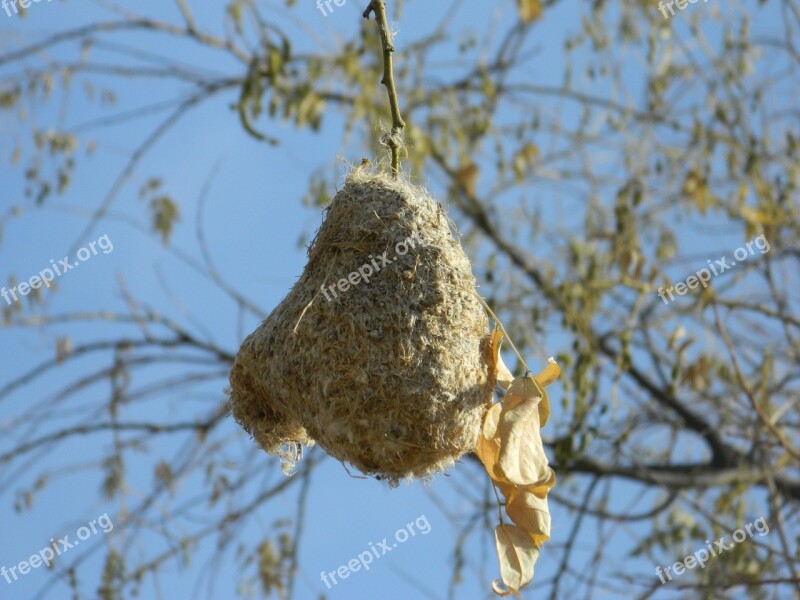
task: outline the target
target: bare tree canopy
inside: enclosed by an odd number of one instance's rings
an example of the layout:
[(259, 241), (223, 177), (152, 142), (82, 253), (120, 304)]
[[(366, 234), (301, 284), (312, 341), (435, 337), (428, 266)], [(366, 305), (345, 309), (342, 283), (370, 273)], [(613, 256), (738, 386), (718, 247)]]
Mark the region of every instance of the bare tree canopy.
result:
[[(541, 435), (558, 482), (548, 494), (553, 527), (523, 598), (800, 598), (800, 48), (800, 1), (515, 0), (434, 2), (386, 0), (386, 16), (352, 0), (259, 0), (143, 2), (6, 0), (0, 10), (0, 412), (0, 598), (482, 598), (498, 575), (494, 536), (499, 499), (475, 455), (434, 479), (392, 489), (311, 447), (288, 478), (231, 418), (226, 387), (238, 346), (288, 293), (305, 263), (305, 247), (347, 170), (361, 164), (423, 184), (447, 208), (486, 302), (533, 370), (553, 356), (564, 372), (549, 388), (551, 416)], [(516, 375), (527, 369), (504, 349), (506, 361)]]

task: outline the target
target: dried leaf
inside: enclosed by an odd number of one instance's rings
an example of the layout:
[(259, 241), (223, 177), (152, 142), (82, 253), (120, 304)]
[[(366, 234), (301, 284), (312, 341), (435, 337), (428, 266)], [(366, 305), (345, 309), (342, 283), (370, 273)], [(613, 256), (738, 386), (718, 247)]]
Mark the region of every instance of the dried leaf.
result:
[(504, 401), (497, 428), (497, 435), (500, 439), (500, 448), (499, 459), (493, 470), (498, 475), (498, 479), (520, 486), (527, 486), (540, 484), (548, 480), (550, 473), (540, 434), (539, 404), (542, 398), (541, 389), (532, 377), (523, 377), (514, 380)]
[(545, 498), (550, 489), (554, 487), (556, 483), (556, 476), (555, 472), (552, 468), (548, 467), (549, 475), (544, 481), (525, 487), (525, 491), (532, 493), (540, 497)]
[(180, 220), (180, 214), (178, 206), (169, 196), (163, 195), (151, 199), (149, 207), (151, 213), (152, 225), (152, 229), (156, 232), (161, 234), (162, 242), (166, 245), (174, 228), (175, 223)]
[[(495, 485), (506, 499), (505, 506), (506, 512), (514, 525), (499, 524), (495, 530), (496, 543), (502, 578), (492, 583), (493, 592), (501, 596), (515, 594), (532, 580), (534, 572), (533, 567), (539, 555), (539, 547), (550, 538), (551, 518), (546, 500), (548, 491), (556, 484), (555, 472), (549, 467), (541, 439), (540, 428), (549, 416), (549, 403), (544, 387), (557, 379), (561, 371), (552, 357), (543, 371), (536, 375), (513, 379), (503, 400), (489, 408), (485, 416), (476, 451)], [(502, 376), (499, 369), (502, 364), (499, 350), (503, 335), (498, 327), (492, 335), (489, 361), (490, 367), (497, 370), (498, 381)]]
[(496, 438), (497, 434), (497, 429), (502, 411), (503, 407), (502, 403), (496, 403), (488, 410), (484, 420), (482, 431), (483, 436), (489, 439)]
[(474, 163), (467, 163), (457, 170), (455, 174), (455, 180), (466, 192), (469, 197), (474, 196), (477, 181), (479, 174), (479, 167)]
[(491, 407), (484, 418), (483, 428), (479, 438), (476, 453), (485, 467), (492, 480), (496, 477), (494, 469), (499, 457), (500, 447), (500, 443), (496, 436), (497, 427), (502, 409), (502, 405), (499, 402)]
[(530, 170), (532, 165), (539, 158), (540, 154), (538, 147), (533, 144), (529, 143), (525, 145), (515, 153), (512, 164), (515, 177), (517, 181), (522, 181)]
[[(501, 580), (492, 582), (494, 592), (501, 596), (515, 594), (532, 580), (534, 573), (534, 566), (539, 556), (539, 550), (526, 531), (516, 526), (501, 524), (495, 528), (496, 545), (500, 564)], [(505, 585), (507, 589), (503, 589), (500, 585)]]
[(534, 376), (534, 379), (541, 388), (542, 399), (539, 405), (539, 411), (540, 427), (544, 427), (549, 419), (550, 409), (549, 399), (543, 388), (557, 379), (561, 373), (561, 369), (552, 357), (548, 359), (548, 363), (544, 370)]
[(541, 0), (518, 0), (518, 7), (520, 19), (527, 23), (540, 18), (542, 14), (542, 4)]
[(541, 498), (546, 498), (548, 492), (555, 486), (556, 480), (555, 470), (548, 467), (549, 471), (549, 476), (545, 481), (529, 486), (519, 486), (505, 482), (499, 481), (494, 481), (495, 486), (496, 485), (508, 502), (513, 494), (520, 491), (529, 492)]
[(491, 349), (489, 361), (490, 369), (494, 369), (496, 376), (496, 381), (507, 390), (514, 378), (510, 371), (505, 364), (500, 353), (502, 342), (505, 335), (499, 326), (493, 332), (491, 338)]
[(514, 378), (512, 374), (508, 368), (503, 361), (502, 356), (498, 355), (497, 368), (497, 382), (502, 386), (507, 389), (508, 389)]
[(546, 498), (533, 493), (525, 489), (516, 488), (511, 493), (506, 502), (506, 512), (513, 523), (526, 531), (531, 537), (537, 547), (541, 547), (542, 543), (550, 538), (551, 519)]
[(534, 378), (540, 386), (544, 387), (554, 382), (561, 374), (561, 370), (554, 358), (549, 357), (547, 367), (538, 374), (534, 376)]

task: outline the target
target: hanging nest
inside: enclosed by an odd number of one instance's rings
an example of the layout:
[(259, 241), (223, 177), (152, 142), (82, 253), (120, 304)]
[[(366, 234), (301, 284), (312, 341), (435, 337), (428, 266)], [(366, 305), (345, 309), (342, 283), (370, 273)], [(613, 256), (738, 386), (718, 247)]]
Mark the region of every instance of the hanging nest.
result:
[(300, 455), (301, 446), (319, 443), (329, 454), (367, 474), (387, 479), (394, 484), (405, 477), (425, 477), (450, 466), (465, 453), (474, 450), (494, 391), (496, 371), (489, 366), (491, 341), (488, 335), (488, 319), (475, 292), (475, 282), (469, 261), (453, 235), (442, 207), (418, 187), (358, 168), (348, 176), (345, 187), (336, 194), (308, 251), (309, 263), (289, 294), (241, 346), (230, 375), (232, 415), (266, 452), (280, 455), (289, 470)]

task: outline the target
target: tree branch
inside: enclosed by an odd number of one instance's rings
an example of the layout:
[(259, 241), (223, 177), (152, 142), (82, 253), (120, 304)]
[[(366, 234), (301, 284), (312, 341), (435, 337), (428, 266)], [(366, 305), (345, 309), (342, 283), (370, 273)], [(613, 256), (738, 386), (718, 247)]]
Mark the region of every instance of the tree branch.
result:
[(399, 173), (400, 151), (403, 146), (402, 131), (405, 125), (400, 112), (399, 104), (393, 76), (393, 56), (394, 48), (386, 14), (385, 0), (372, 0), (362, 16), (367, 20), (373, 11), (379, 28), (383, 51), (384, 72), (381, 83), (386, 86), (389, 99), (392, 118), (392, 128), (390, 133), (382, 138), (381, 142), (390, 147), (392, 175), (396, 178)]

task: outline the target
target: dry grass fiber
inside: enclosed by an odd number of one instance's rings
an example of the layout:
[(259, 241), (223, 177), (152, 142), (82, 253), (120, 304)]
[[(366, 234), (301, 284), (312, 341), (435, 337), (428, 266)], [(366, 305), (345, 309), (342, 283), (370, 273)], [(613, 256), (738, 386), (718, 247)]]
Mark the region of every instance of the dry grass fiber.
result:
[[(351, 464), (365, 474), (382, 476), (395, 485), (402, 478), (429, 476), (452, 465), (464, 453), (473, 450), (496, 382), (488, 366), (488, 318), (475, 294), (475, 282), (468, 259), (452, 234), (445, 212), (422, 188), (358, 169), (350, 173), (343, 188), (336, 194), (308, 251), (309, 262), (289, 294), (243, 343), (230, 373), (232, 415), (266, 452), (278, 454), (291, 467), (303, 445), (318, 443), (333, 457)], [(382, 267), (375, 274), (344, 291), (328, 288), (366, 265)], [(383, 253), (392, 263), (381, 266)]]

